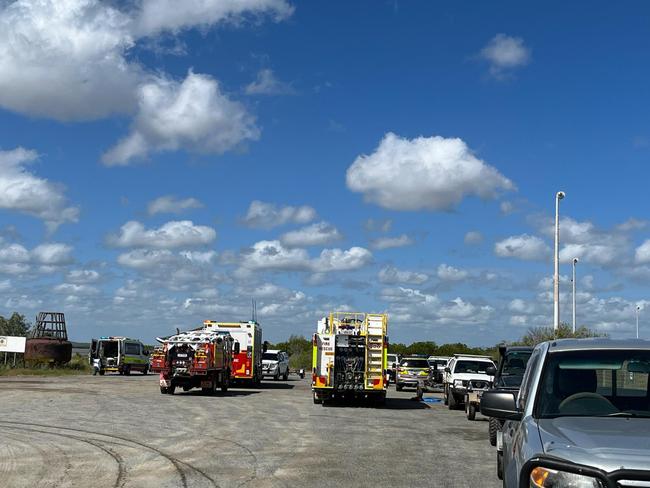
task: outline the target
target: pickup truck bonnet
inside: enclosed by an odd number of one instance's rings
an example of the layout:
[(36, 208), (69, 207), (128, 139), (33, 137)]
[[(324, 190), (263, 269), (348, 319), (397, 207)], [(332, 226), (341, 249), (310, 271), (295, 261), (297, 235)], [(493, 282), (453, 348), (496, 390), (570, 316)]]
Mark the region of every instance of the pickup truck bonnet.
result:
[(609, 472), (619, 469), (647, 469), (650, 465), (650, 418), (626, 418), (580, 417), (573, 416), (539, 420), (538, 425), (541, 441), (546, 454), (579, 464), (588, 465)]

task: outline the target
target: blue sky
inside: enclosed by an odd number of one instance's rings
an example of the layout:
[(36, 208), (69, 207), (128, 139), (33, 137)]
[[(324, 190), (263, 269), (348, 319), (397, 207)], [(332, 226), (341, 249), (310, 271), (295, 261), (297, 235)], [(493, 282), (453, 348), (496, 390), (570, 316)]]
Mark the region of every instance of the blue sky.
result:
[(310, 335), (318, 318), (333, 308), (389, 312), (392, 341), (460, 341), (483, 346), (520, 336), (530, 327), (551, 324), (552, 219), (555, 191), (567, 191), (562, 207), (562, 321), (570, 321), (570, 260), (578, 256), (578, 322), (617, 337), (633, 335), (636, 306), (641, 307), (642, 338), (650, 270), (650, 227), (646, 219), (650, 123), (648, 116), (650, 73), (649, 6), (643, 2), (550, 3), (534, 6), (520, 2), (447, 4), (432, 2), (291, 2), (284, 0), (177, 2), (166, 0), (103, 2), (92, 0), (0, 2), (0, 315), (17, 311), (31, 317), (41, 310), (65, 311), (73, 339), (120, 333), (149, 340), (176, 328), (192, 327), (204, 320), (247, 320), (252, 297), (258, 301), (259, 318), (270, 341), (294, 334)]

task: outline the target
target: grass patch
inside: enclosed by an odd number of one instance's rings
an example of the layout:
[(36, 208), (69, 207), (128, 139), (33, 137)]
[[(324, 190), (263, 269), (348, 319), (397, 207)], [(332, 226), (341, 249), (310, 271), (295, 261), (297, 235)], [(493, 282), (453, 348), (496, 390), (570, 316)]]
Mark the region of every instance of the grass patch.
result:
[(4, 363), (0, 365), (0, 376), (61, 376), (89, 374), (92, 370), (86, 357), (79, 354), (75, 354), (69, 363), (61, 366), (52, 366), (48, 364), (42, 364), (31, 366), (15, 367), (17, 368), (10, 367), (9, 362), (5, 367)]

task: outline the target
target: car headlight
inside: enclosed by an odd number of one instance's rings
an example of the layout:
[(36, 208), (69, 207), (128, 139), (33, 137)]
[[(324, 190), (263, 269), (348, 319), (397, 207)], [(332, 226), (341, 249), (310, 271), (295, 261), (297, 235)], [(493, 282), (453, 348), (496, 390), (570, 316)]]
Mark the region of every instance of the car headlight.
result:
[(599, 480), (595, 478), (583, 475), (555, 470), (541, 467), (537, 467), (531, 470), (529, 488), (603, 488)]
[(462, 380), (458, 380), (454, 380), (453, 385), (455, 387), (463, 387)]

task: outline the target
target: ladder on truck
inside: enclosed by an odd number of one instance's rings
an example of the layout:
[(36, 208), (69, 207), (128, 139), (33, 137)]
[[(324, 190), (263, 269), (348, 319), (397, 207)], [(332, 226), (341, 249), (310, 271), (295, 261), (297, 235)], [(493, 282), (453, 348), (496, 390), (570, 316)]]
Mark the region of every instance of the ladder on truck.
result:
[(386, 333), (386, 315), (382, 314), (366, 314), (366, 358), (365, 362), (366, 366), (366, 388), (373, 388), (378, 384), (383, 384), (384, 380), (383, 376), (384, 372), (383, 364), (384, 352), (384, 341)]

